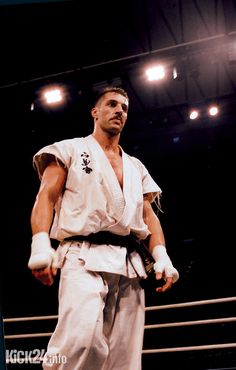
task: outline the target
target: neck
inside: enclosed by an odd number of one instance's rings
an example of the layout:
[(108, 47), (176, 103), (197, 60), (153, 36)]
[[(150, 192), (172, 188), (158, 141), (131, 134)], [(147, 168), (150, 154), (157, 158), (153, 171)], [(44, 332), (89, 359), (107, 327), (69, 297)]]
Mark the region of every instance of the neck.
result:
[(116, 135), (112, 136), (103, 134), (104, 133), (93, 132), (92, 135), (97, 141), (103, 149), (105, 151), (116, 152), (120, 152), (119, 145), (119, 141), (120, 135)]

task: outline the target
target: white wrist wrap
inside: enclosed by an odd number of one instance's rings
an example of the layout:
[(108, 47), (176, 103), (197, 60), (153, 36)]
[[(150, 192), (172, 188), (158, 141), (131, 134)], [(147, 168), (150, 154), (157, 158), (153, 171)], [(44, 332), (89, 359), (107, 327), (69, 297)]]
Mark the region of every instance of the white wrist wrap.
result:
[(47, 232), (40, 232), (32, 236), (31, 250), (31, 254), (30, 258), (28, 262), (28, 266), (31, 270), (38, 269), (42, 269), (50, 266), (55, 267), (57, 267), (57, 255), (55, 250), (51, 246), (51, 244), (49, 236)]
[(174, 268), (170, 259), (170, 258), (167, 253), (166, 248), (164, 245), (157, 245), (153, 248), (152, 255), (156, 262), (155, 261), (154, 267), (154, 271), (157, 272), (163, 273), (164, 277), (164, 278), (171, 277), (172, 277), (174, 283), (179, 279), (179, 275), (178, 271)]

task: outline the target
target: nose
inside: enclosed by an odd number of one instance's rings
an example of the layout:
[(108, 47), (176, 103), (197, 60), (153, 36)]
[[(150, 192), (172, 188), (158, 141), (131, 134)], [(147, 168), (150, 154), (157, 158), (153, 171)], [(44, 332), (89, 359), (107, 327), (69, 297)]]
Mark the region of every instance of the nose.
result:
[(122, 111), (118, 111), (117, 113), (116, 111), (116, 116), (121, 117), (123, 112)]
[(121, 105), (117, 105), (116, 108), (116, 113), (115, 111), (116, 115), (122, 116), (123, 112), (123, 109)]

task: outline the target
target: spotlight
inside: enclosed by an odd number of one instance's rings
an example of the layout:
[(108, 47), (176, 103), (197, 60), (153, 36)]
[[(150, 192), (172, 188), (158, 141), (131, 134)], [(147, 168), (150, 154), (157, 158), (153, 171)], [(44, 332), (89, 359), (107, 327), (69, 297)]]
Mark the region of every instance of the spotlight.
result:
[(48, 90), (43, 93), (44, 97), (47, 104), (52, 104), (59, 103), (62, 99), (62, 93), (60, 89), (51, 89), (53, 90)]
[(184, 76), (185, 74), (183, 65), (179, 64), (177, 64), (173, 66), (172, 72), (172, 76), (173, 80), (180, 81), (184, 79)]
[(68, 92), (64, 85), (60, 84), (54, 84), (46, 86), (45, 86), (39, 90), (39, 97), (40, 105), (43, 107), (49, 107), (54, 108), (63, 107), (66, 103), (68, 99)]
[(199, 116), (199, 112), (196, 110), (192, 110), (189, 114), (189, 118), (192, 120), (197, 119)]
[(163, 66), (162, 65), (158, 65), (156, 66), (155, 66), (146, 70), (146, 74), (149, 81), (154, 81), (163, 79), (165, 76), (165, 70)]
[(219, 111), (218, 107), (216, 106), (211, 106), (208, 110), (208, 112), (210, 116), (214, 116), (218, 115)]

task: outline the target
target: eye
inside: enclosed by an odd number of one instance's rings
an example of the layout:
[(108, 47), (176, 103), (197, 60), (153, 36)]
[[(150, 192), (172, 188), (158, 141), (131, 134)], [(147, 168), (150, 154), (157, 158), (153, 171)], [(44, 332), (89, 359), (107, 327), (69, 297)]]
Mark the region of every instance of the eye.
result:
[(117, 104), (117, 102), (113, 100), (111, 102), (110, 100), (110, 105), (111, 107), (115, 107)]
[(122, 107), (123, 110), (126, 114), (128, 111), (128, 106), (125, 104), (123, 104)]

